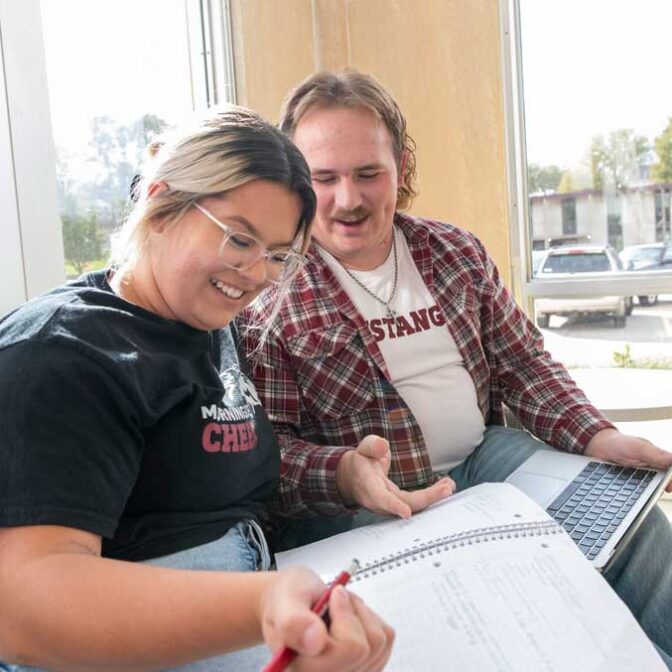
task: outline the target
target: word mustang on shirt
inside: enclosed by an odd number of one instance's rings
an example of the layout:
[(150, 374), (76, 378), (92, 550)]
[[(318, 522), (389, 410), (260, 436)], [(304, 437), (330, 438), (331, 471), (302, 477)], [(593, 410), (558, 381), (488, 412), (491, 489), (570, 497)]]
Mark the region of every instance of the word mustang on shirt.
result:
[(395, 318), (388, 318), (374, 319), (367, 322), (368, 327), (377, 342), (380, 342), (388, 338), (392, 339), (411, 335), (423, 331), (427, 331), (433, 327), (441, 327), (445, 325), (446, 321), (439, 307), (436, 304), (428, 309), (424, 308), (418, 310), (410, 311), (407, 318), (403, 316), (398, 316)]

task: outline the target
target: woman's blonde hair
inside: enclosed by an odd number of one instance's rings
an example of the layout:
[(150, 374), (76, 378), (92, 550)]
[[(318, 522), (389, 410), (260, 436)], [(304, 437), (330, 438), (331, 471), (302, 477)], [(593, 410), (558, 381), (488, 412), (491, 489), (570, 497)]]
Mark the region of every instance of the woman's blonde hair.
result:
[[(281, 184), (300, 197), (302, 206), (295, 239), (297, 247), (302, 253), (308, 245), (310, 227), (315, 213), (316, 201), (311, 185), (309, 169), (302, 155), (285, 134), (253, 112), (244, 108), (232, 106), (204, 120), (190, 130), (172, 133), (154, 140), (148, 148), (148, 163), (139, 183), (133, 186), (133, 203), (122, 227), (118, 249), (112, 261), (116, 264), (134, 263), (143, 251), (157, 222), (170, 223), (176, 221), (196, 202), (207, 197), (221, 197), (229, 191), (254, 180), (261, 179)], [(148, 192), (149, 184), (163, 182), (169, 188), (154, 193), (150, 199)]]
[(415, 143), (407, 131), (406, 120), (394, 98), (373, 76), (349, 69), (339, 72), (321, 72), (310, 76), (288, 93), (283, 103), (280, 115), (280, 127), (288, 136), (292, 137), (301, 118), (309, 111), (316, 108), (332, 109), (337, 108), (363, 108), (371, 110), (384, 123), (390, 134), (392, 141), (392, 146), (398, 169), (402, 169), (401, 184), (397, 192), (397, 209), (402, 210), (409, 208), (413, 199), (417, 194), (415, 183), (416, 173)]

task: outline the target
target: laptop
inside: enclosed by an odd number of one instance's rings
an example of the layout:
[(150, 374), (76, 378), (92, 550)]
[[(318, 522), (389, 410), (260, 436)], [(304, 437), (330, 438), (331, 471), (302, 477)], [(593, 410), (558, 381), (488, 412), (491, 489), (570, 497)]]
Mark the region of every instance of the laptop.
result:
[(626, 546), (647, 514), (652, 509), (672, 475), (672, 468), (666, 472), (640, 468), (622, 467), (594, 458), (543, 448), (531, 456), (507, 478), (507, 482), (519, 488), (544, 508), (566, 531), (596, 568), (602, 572), (606, 571), (622, 549)]

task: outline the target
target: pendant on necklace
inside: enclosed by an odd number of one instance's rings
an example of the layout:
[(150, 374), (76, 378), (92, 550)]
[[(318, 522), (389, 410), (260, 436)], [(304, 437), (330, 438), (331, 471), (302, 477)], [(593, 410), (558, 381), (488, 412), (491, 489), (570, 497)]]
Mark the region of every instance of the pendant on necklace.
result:
[(386, 318), (394, 320), (396, 320), (398, 316), (396, 312), (388, 305), (387, 304)]

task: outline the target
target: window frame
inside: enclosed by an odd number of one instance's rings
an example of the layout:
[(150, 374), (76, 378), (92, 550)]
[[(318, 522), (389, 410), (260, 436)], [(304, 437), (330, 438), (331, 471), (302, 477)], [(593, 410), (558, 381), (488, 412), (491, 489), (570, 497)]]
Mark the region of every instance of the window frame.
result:
[[(65, 264), (56, 181), (56, 154), (52, 132), (40, 0), (0, 0), (0, 214), (0, 316), (38, 294), (65, 281)], [(185, 28), (188, 32), (189, 63), (193, 110), (200, 111), (226, 102), (235, 102), (231, 24), (229, 0), (184, 0)]]
[(527, 314), (534, 316), (534, 298), (570, 296), (638, 296), (670, 293), (672, 285), (672, 271), (624, 271), (610, 274), (606, 277), (591, 278), (590, 285), (580, 278), (566, 279), (538, 278), (532, 276), (532, 247), (527, 180), (527, 165), (522, 66), (522, 42), (520, 26), (520, 0), (500, 0), (500, 24), (505, 133), (507, 164), (508, 201), (512, 289)]

